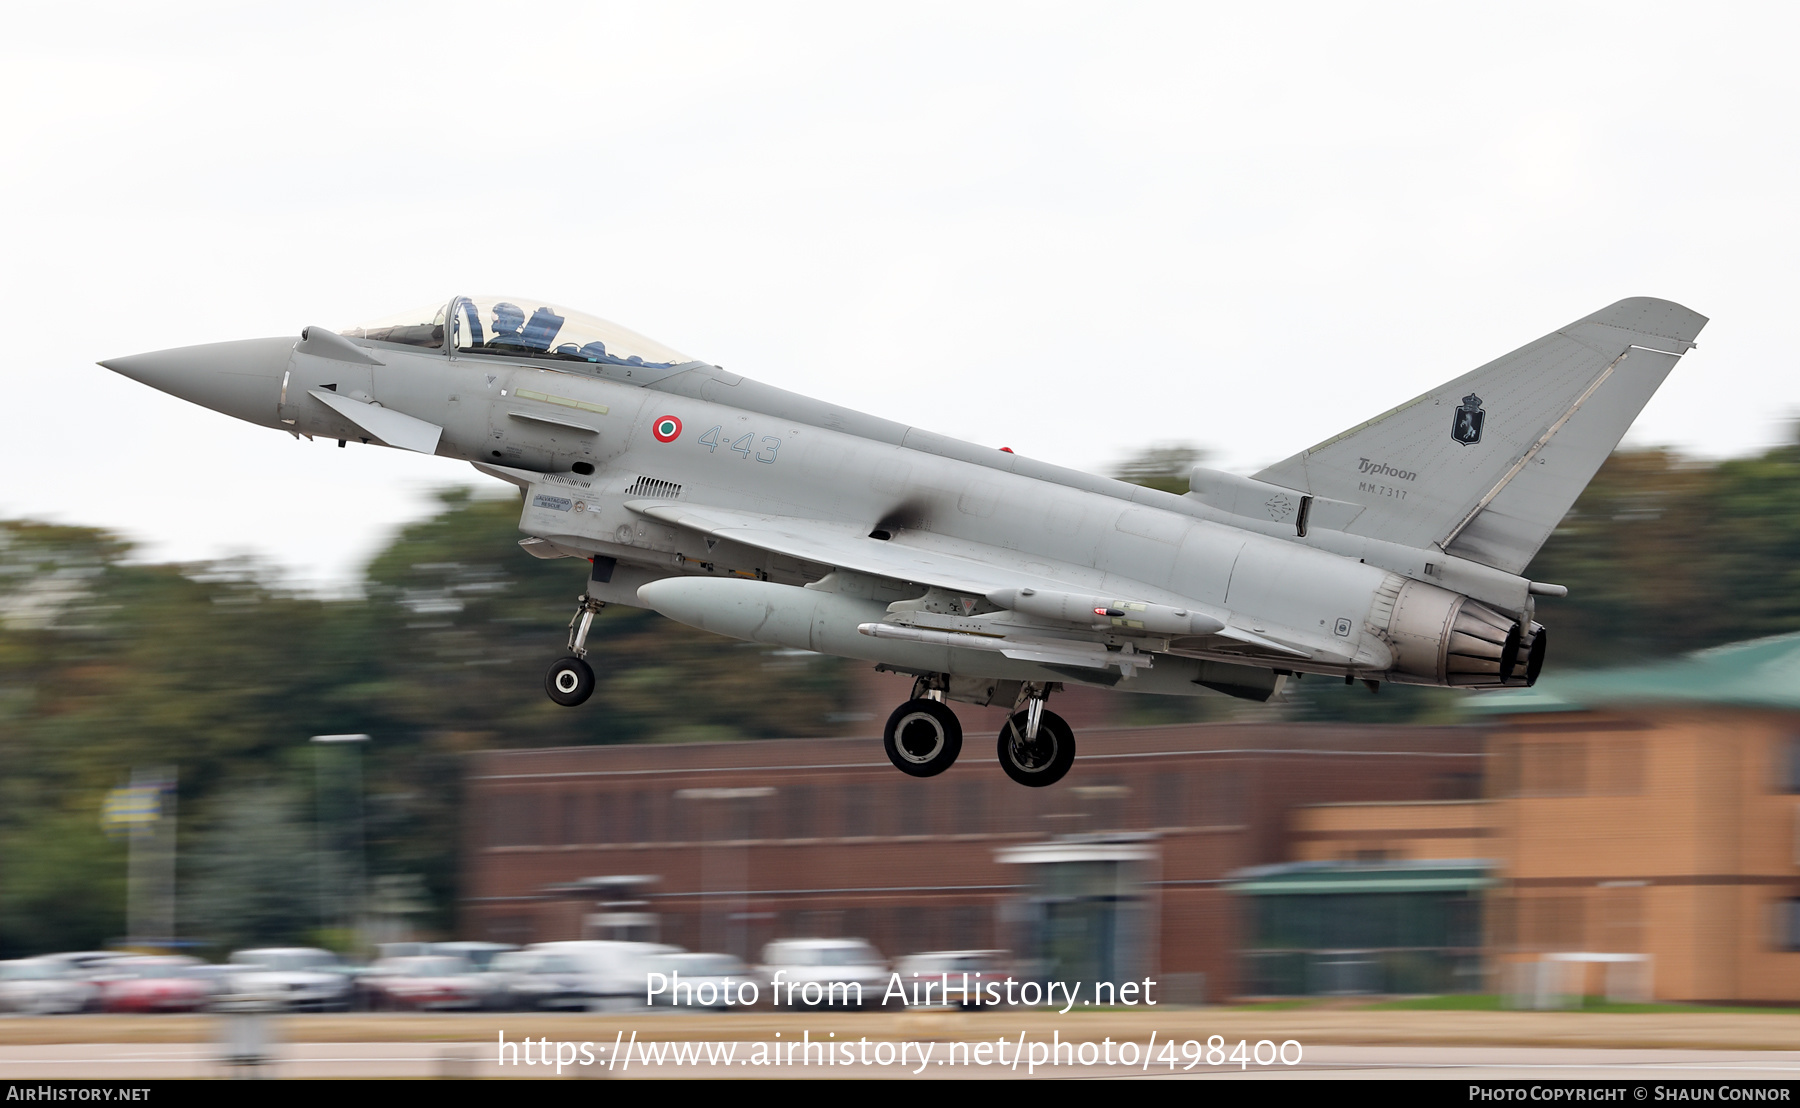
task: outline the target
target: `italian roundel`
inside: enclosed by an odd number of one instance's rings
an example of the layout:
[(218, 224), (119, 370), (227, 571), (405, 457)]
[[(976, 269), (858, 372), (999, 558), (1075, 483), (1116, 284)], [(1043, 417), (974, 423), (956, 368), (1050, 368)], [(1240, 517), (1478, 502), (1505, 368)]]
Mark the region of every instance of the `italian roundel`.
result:
[(680, 419), (672, 415), (665, 415), (657, 418), (653, 424), (652, 431), (655, 438), (658, 442), (667, 443), (675, 441), (681, 435), (682, 425)]

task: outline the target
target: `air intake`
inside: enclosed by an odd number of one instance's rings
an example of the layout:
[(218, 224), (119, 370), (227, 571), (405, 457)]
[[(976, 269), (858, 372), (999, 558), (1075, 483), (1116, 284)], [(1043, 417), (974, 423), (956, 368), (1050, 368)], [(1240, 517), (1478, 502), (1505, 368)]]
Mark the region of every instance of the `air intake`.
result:
[(683, 486), (677, 483), (640, 475), (625, 492), (626, 496), (646, 497), (672, 499), (679, 497)]

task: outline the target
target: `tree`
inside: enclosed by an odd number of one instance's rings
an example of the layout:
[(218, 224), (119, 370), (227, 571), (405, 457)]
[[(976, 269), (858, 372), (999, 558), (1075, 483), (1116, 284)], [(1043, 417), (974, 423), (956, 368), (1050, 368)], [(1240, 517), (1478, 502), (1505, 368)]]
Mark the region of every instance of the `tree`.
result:
[(225, 951), (255, 946), (307, 944), (315, 940), (320, 924), (321, 875), (310, 821), (303, 819), (291, 791), (275, 784), (234, 785), (213, 801), (213, 825), (205, 830), (189, 856), (192, 872), (184, 905), (186, 931)]

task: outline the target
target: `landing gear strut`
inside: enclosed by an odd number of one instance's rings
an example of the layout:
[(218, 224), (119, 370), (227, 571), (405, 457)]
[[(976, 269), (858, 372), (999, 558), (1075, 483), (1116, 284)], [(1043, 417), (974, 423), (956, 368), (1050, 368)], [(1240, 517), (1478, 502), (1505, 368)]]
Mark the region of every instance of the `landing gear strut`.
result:
[(1014, 713), (1000, 731), (997, 746), (998, 757), (1004, 771), (1014, 782), (1031, 787), (1042, 787), (1056, 783), (1067, 773), (1075, 758), (1075, 742), (1072, 730), (1060, 716), (1044, 707), (1050, 689), (1042, 683), (1026, 683), (1020, 690)]
[(551, 699), (559, 705), (576, 706), (586, 701), (595, 689), (596, 678), (590, 665), (584, 660), (586, 652), (585, 642), (595, 617), (605, 607), (605, 603), (585, 593), (577, 598), (579, 606), (569, 625), (568, 648), (571, 654), (556, 661), (546, 674), (546, 691)]
[(936, 776), (951, 767), (960, 752), (963, 737), (960, 721), (944, 701), (944, 679), (940, 674), (916, 678), (912, 698), (898, 707), (887, 720), (883, 733), (884, 748), (893, 765), (908, 775), (922, 778)]

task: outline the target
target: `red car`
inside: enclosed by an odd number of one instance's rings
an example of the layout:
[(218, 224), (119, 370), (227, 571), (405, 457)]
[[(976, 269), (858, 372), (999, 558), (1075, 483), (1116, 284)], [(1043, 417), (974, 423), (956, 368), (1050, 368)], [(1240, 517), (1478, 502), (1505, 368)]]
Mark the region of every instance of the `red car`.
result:
[(480, 1010), (489, 1007), (495, 993), (492, 975), (483, 974), (462, 957), (443, 955), (428, 955), (385, 959), (379, 962), (359, 982), (369, 1007), (377, 1009), (455, 1009)]
[(202, 963), (192, 958), (176, 956), (147, 956), (120, 959), (107, 964), (99, 982), (101, 1007), (107, 1012), (146, 1012), (195, 1011), (205, 1008), (212, 999), (213, 988)]

